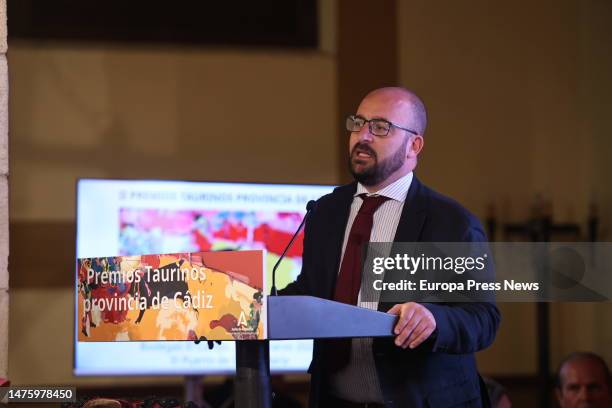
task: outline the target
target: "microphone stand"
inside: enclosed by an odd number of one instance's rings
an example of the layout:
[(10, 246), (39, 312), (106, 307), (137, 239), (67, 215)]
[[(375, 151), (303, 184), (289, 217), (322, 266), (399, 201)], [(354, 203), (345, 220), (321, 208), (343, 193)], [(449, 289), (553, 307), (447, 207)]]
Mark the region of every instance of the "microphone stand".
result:
[(299, 234), (303, 227), (307, 219), (312, 212), (316, 208), (316, 203), (313, 199), (307, 203), (306, 209), (306, 213), (303, 219), (298, 228), (292, 237), (290, 241), (279, 258), (275, 264), (273, 268), (272, 275), (272, 279), (271, 296), (277, 296), (277, 290), (275, 282), (276, 275), (276, 271), (278, 267), (288, 251), (292, 246), (295, 240)]

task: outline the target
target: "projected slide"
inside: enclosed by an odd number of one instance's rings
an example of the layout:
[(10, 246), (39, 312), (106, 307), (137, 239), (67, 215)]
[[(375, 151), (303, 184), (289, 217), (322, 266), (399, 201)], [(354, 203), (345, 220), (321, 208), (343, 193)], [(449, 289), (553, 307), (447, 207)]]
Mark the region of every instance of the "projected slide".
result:
[[(88, 257), (225, 250), (265, 249), (267, 253), (265, 264), (270, 282), (272, 267), (302, 220), (307, 202), (330, 192), (333, 188), (329, 186), (159, 181), (85, 179), (79, 181), (77, 191), (77, 258)], [(233, 342), (225, 342), (210, 352), (205, 344), (197, 345), (187, 342), (78, 343), (75, 335), (75, 371), (76, 375), (233, 373), (235, 361)], [(288, 341), (271, 343), (271, 369), (278, 372), (305, 371), (311, 359), (311, 341)], [(295, 278), (301, 269), (302, 235), (300, 235), (277, 271), (277, 286), (283, 287)]]
[[(130, 255), (172, 252), (175, 248), (190, 252), (228, 250), (266, 249), (268, 254), (267, 262), (271, 267), (275, 263), (301, 222), (303, 216), (301, 212), (254, 211), (198, 210), (169, 210), (121, 208), (119, 212), (120, 231), (119, 236), (119, 255)], [(286, 255), (285, 261), (280, 265), (277, 274), (278, 283), (281, 288), (286, 285), (288, 279), (293, 279), (300, 270), (303, 238), (302, 232)]]

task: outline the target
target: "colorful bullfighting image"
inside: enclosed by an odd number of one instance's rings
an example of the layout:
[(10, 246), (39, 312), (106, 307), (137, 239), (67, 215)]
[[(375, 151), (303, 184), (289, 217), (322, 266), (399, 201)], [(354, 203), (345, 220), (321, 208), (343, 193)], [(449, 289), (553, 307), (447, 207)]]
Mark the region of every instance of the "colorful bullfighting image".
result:
[[(167, 210), (135, 208), (121, 208), (119, 212), (119, 255), (131, 255), (147, 253), (157, 253), (238, 250), (266, 250), (267, 279), (270, 281), (272, 268), (302, 221), (304, 215), (299, 212), (191, 210)], [(283, 287), (294, 281), (301, 269), (302, 261), (303, 231), (298, 236), (277, 270), (276, 282), (278, 287)]]
[(200, 252), (151, 255), (86, 258), (79, 259), (77, 276), (79, 341), (119, 341), (198, 340), (204, 337), (210, 340), (264, 339), (265, 315), (263, 308), (263, 296), (265, 283), (263, 251), (227, 251), (223, 252)]

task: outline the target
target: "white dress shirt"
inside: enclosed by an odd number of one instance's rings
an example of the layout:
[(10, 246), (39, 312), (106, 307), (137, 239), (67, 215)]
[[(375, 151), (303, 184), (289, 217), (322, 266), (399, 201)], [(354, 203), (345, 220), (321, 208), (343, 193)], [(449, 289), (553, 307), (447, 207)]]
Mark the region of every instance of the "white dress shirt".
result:
[[(383, 402), (383, 397), (375, 367), (372, 351), (372, 338), (357, 338), (352, 340), (352, 346), (349, 364), (338, 372), (330, 376), (330, 391), (336, 397), (355, 402)], [(374, 193), (369, 193), (363, 185), (358, 184), (352, 203), (345, 231), (342, 250), (341, 265), (351, 228), (363, 201), (359, 194), (379, 195), (391, 198), (379, 207), (374, 214), (370, 242), (393, 242), (407, 194), (413, 178), (413, 172), (410, 173), (384, 188)], [(358, 300), (358, 306), (370, 309), (377, 310), (380, 292), (373, 291), (371, 274), (363, 274)], [(376, 300), (366, 302), (361, 299)]]

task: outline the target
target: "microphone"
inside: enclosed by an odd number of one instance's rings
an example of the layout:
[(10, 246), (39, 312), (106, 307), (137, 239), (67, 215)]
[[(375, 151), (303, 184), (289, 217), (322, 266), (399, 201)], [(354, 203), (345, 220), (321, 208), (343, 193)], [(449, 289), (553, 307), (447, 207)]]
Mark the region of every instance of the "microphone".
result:
[(317, 204), (314, 200), (310, 200), (306, 206), (306, 213), (303, 219), (298, 228), (292, 237), (290, 241), (277, 261), (273, 268), (272, 275), (272, 279), (271, 296), (277, 296), (277, 291), (275, 283), (276, 271), (279, 265), (285, 256), (288, 250), (290, 249), (299, 233), (302, 229), (306, 221), (309, 216), (315, 209)]

